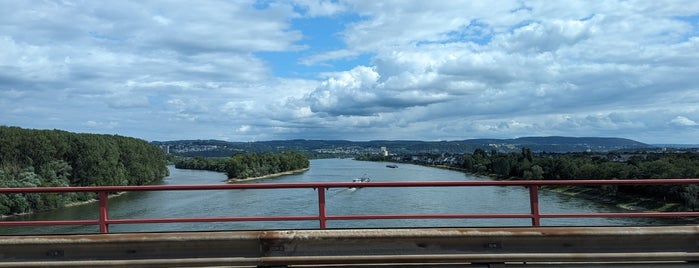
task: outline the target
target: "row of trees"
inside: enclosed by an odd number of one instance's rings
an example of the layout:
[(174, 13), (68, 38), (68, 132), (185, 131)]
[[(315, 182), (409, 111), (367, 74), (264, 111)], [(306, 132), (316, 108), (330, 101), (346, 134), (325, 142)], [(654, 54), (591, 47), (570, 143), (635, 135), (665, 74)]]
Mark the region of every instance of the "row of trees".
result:
[[(605, 179), (653, 179), (676, 178), (699, 178), (699, 154), (690, 152), (676, 153), (630, 153), (626, 154), (616, 153), (603, 154), (593, 153), (545, 153), (533, 154), (530, 149), (525, 148), (518, 152), (504, 153), (495, 151), (487, 152), (481, 149), (475, 150), (472, 154), (452, 155), (389, 156), (369, 155), (359, 157), (360, 160), (381, 161), (394, 161), (433, 165), (447, 165), (464, 170), (470, 173), (503, 179), (560, 180)], [(650, 185), (646, 186), (611, 186), (599, 187), (599, 194), (612, 196), (629, 195), (648, 197), (664, 202), (677, 202), (692, 210), (699, 209), (699, 185)]]
[(308, 158), (301, 154), (296, 152), (287, 151), (283, 153), (271, 153), (267, 154), (249, 153), (242, 153), (236, 154), (229, 158), (205, 158), (201, 157), (189, 158), (180, 158), (175, 161), (175, 168), (207, 170), (222, 172), (227, 173), (228, 177), (234, 179), (242, 179), (262, 176), (301, 169), (308, 168), (310, 164)]
[(472, 173), (495, 175), (500, 178), (525, 179), (554, 179), (558, 180), (595, 179), (640, 179), (663, 178), (690, 178), (699, 177), (699, 154), (690, 152), (678, 153), (637, 153), (628, 155), (628, 159), (621, 159), (618, 154), (601, 155), (592, 153), (544, 153), (534, 156), (529, 149), (524, 148), (521, 153), (501, 153), (493, 152), (489, 154), (480, 149), (471, 154), (464, 154), (462, 168)]
[[(678, 153), (649, 153), (635, 154), (627, 159), (620, 159), (618, 154), (611, 154), (607, 156), (588, 153), (555, 153), (541, 154), (534, 157), (529, 149), (524, 148), (521, 153), (494, 153), (487, 154), (482, 150), (477, 150), (472, 154), (465, 153), (462, 168), (472, 173), (493, 175), (500, 178), (517, 179), (569, 180), (592, 179), (652, 179), (675, 178), (699, 178), (699, 154), (690, 152)], [(699, 208), (699, 185), (648, 185), (646, 186), (609, 186), (601, 188), (601, 194), (614, 195), (640, 195), (653, 198), (667, 202), (679, 202), (690, 209), (695, 210)]]
[[(14, 127), (0, 126), (0, 187), (87, 186), (120, 185), (141, 185), (155, 183), (168, 175), (164, 153), (160, 148), (140, 139), (114, 135), (80, 134), (57, 130), (36, 130)], [(94, 194), (86, 193), (82, 194), (0, 194), (0, 215), (6, 215), (61, 207), (67, 203), (92, 199)]]
[(494, 175), (500, 178), (508, 178), (539, 179), (543, 179), (544, 174), (542, 167), (534, 163), (534, 157), (530, 149), (524, 147), (521, 153), (504, 153), (492, 152), (489, 154), (481, 149), (476, 149), (473, 154), (464, 154), (461, 167), (470, 173)]

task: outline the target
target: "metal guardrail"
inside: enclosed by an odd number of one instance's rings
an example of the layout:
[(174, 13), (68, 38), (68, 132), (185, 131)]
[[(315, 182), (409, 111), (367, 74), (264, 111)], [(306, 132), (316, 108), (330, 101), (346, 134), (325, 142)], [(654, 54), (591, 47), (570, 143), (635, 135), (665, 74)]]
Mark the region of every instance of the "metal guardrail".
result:
[[(101, 233), (109, 233), (109, 225), (118, 224), (143, 224), (166, 223), (201, 222), (267, 221), (300, 221), (317, 220), (321, 229), (327, 228), (327, 221), (334, 220), (402, 219), (439, 219), (478, 218), (482, 219), (527, 218), (531, 219), (532, 226), (540, 226), (542, 218), (618, 218), (643, 217), (648, 218), (671, 217), (699, 217), (699, 212), (634, 212), (612, 213), (542, 213), (539, 209), (539, 188), (543, 186), (589, 186), (612, 185), (680, 185), (699, 184), (699, 179), (695, 178), (687, 179), (654, 179), (632, 180), (564, 180), (494, 181), (442, 181), (420, 182), (373, 182), (361, 183), (361, 187), (365, 188), (376, 187), (391, 188), (400, 187), (476, 187), (491, 186), (514, 187), (528, 187), (529, 193), (530, 213), (488, 214), (376, 214), (354, 215), (328, 215), (326, 209), (326, 190), (332, 188), (348, 188), (357, 187), (357, 183), (345, 182), (283, 183), (228, 184), (216, 185), (174, 185), (128, 186), (50, 187), (0, 188), (0, 194), (19, 193), (59, 193), (82, 192), (97, 192), (99, 200), (99, 218), (94, 220), (13, 221), (0, 221), (0, 226), (37, 226), (60, 225), (99, 225)], [(318, 215), (284, 216), (258, 216), (167, 218), (115, 219), (109, 218), (108, 194), (116, 192), (160, 191), (221, 190), (250, 189), (300, 189), (299, 188), (316, 189), (317, 195)]]

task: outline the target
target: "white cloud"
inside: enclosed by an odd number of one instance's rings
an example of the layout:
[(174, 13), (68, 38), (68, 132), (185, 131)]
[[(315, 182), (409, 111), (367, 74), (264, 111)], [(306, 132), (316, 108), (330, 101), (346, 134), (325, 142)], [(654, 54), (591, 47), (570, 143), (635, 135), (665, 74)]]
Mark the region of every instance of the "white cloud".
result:
[(349, 46), (353, 48), (373, 50), (392, 49), (418, 43), (431, 42), (445, 42), (453, 39), (450, 33), (460, 31), (467, 27), (477, 20), (489, 23), (491, 19), (501, 21), (518, 14), (510, 12), (520, 7), (517, 1), (500, 1), (496, 6), (485, 2), (463, 1), (447, 1), (427, 2), (419, 1), (408, 3), (397, 1), (378, 2), (372, 1), (362, 1), (352, 7), (359, 13), (365, 15), (368, 19), (352, 24), (345, 33), (345, 39)]
[(553, 21), (542, 23), (535, 22), (516, 29), (510, 34), (505, 34), (493, 41), (497, 46), (501, 46), (510, 53), (537, 53), (557, 51), (564, 46), (571, 46), (588, 38), (592, 34), (590, 29), (591, 21), (569, 20), (553, 20)]
[[(699, 57), (699, 1), (502, 1), (495, 5), (487, 1), (350, 1), (301, 0), (291, 1), (173, 3), (156, 1), (86, 2), (81, 3), (1, 1), (0, 22), (0, 99), (2, 124), (83, 131), (100, 129), (152, 139), (227, 137), (236, 140), (294, 138), (401, 139), (458, 139), (472, 137), (510, 137), (539, 135), (597, 135), (682, 141), (696, 133), (697, 119), (690, 116), (699, 112), (699, 89), (696, 85)], [(322, 47), (305, 39), (303, 35), (323, 30), (326, 25), (311, 25), (319, 28), (293, 28), (293, 21), (319, 17), (337, 21), (331, 34), (345, 43)], [(288, 73), (306, 72), (303, 77), (274, 77), (281, 67)], [(349, 66), (352, 59), (369, 57), (368, 61)]]
[(243, 125), (241, 126), (235, 131), (244, 133), (247, 132), (248, 132), (253, 128), (249, 125)]
[(299, 0), (295, 1), (296, 5), (304, 8), (307, 16), (315, 17), (318, 16), (331, 16), (336, 14), (346, 9), (346, 7), (343, 3), (329, 0)]
[(671, 120), (672, 125), (673, 124), (679, 126), (695, 126), (699, 125), (696, 121), (695, 123), (695, 121), (683, 116), (678, 116)]
[(221, 109), (221, 112), (228, 114), (232, 116), (248, 116), (248, 112), (249, 113), (254, 110), (253, 109), (256, 104), (252, 101), (230, 101), (226, 103), (225, 103)]
[[(674, 36), (693, 34), (695, 30), (674, 18), (654, 16), (650, 18), (639, 15), (643, 7), (628, 10), (626, 14), (616, 6), (599, 5), (575, 2), (571, 8), (548, 3), (544, 6), (526, 4), (523, 12), (499, 11), (498, 15), (508, 14), (509, 21), (481, 17), (464, 11), (467, 5), (451, 6), (449, 10), (439, 10), (439, 16), (417, 19), (449, 4), (439, 4), (428, 7), (392, 8), (393, 2), (380, 7), (359, 3), (356, 8), (368, 9), (366, 19), (352, 25), (345, 31), (348, 47), (361, 51), (368, 50), (378, 51), (373, 61), (379, 80), (362, 91), (365, 95), (358, 97), (355, 86), (335, 87), (332, 91), (319, 87), (311, 97), (315, 111), (330, 112), (335, 115), (362, 115), (371, 116), (400, 113), (413, 119), (406, 109), (429, 104), (432, 116), (455, 117), (486, 117), (495, 122), (485, 129), (514, 128), (507, 116), (571, 113), (580, 114), (570, 126), (598, 132), (622, 130), (624, 126), (640, 127), (644, 124), (615, 121), (604, 113), (611, 109), (631, 109), (645, 111), (655, 110), (660, 99), (665, 104), (696, 106), (691, 100), (668, 96), (668, 87), (674, 96), (690, 94), (696, 90), (691, 75), (677, 74), (678, 69), (668, 66), (680, 66), (697, 71), (696, 67), (684, 67), (686, 59), (698, 56), (697, 52), (683, 49), (694, 44), (693, 37), (687, 40), (666, 38), (668, 31)], [(483, 44), (470, 40), (452, 39), (443, 34), (461, 30), (474, 21), (492, 22), (482, 24), (493, 37)], [(423, 96), (438, 96), (431, 101), (402, 103), (397, 106), (394, 97), (416, 89)], [(660, 64), (658, 60), (681, 51), (684, 55)], [(688, 13), (681, 9), (666, 10), (669, 14)], [(461, 16), (448, 16), (452, 12), (463, 12)], [(500, 26), (503, 21), (510, 22), (509, 28)], [(416, 100), (421, 96), (412, 95), (409, 99)], [(537, 126), (533, 123), (521, 123), (527, 126)], [(586, 114), (585, 110), (600, 111)], [(425, 27), (433, 30), (421, 32)], [(421, 25), (409, 27), (414, 22)]]

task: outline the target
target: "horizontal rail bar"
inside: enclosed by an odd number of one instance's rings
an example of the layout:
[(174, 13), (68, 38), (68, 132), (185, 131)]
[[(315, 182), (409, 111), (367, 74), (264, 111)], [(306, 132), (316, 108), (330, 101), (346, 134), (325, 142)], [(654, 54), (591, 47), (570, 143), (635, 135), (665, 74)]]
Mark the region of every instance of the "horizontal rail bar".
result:
[(0, 226), (42, 226), (63, 225), (98, 225), (100, 220), (51, 220), (49, 221), (0, 221)]
[[(267, 189), (320, 188), (349, 188), (358, 187), (356, 182), (312, 182), (310, 183), (244, 183), (222, 184), (190, 185), (156, 185), (134, 186), (95, 186), (73, 187), (32, 187), (0, 188), (0, 193), (39, 193), (82, 192), (116, 192), (139, 191), (167, 191), (190, 190), (219, 190), (242, 189)], [(393, 182), (371, 182), (361, 183), (361, 188), (380, 187), (438, 187), (461, 186), (479, 187), (484, 186), (521, 186), (525, 187), (534, 186), (582, 186), (605, 185), (680, 185), (699, 184), (699, 178), (690, 178), (688, 179), (648, 179), (626, 180), (535, 180), (489, 181), (415, 181)]]
[(465, 219), (469, 218), (473, 219), (484, 218), (532, 218), (532, 214), (367, 214), (365, 215), (353, 215), (331, 216), (325, 217), (329, 220), (359, 220), (382, 219)]
[[(509, 214), (369, 214), (347, 215), (329, 215), (324, 218), (327, 220), (374, 220), (397, 219), (529, 219), (533, 217), (533, 214), (515, 213)], [(166, 223), (217, 222), (279, 221), (317, 221), (319, 216), (239, 216), (237, 217), (216, 217), (194, 218), (163, 218), (141, 219), (112, 219), (106, 220), (105, 224), (143, 224)], [(619, 213), (552, 213), (550, 214), (542, 213), (537, 216), (543, 218), (663, 218), (686, 217), (699, 217), (699, 212), (621, 212)], [(0, 226), (41, 226), (64, 225), (96, 225), (100, 223), (98, 220), (60, 220), (58, 221), (4, 221), (0, 222)]]
[(542, 218), (618, 218), (622, 217), (635, 218), (647, 218), (670, 217), (699, 217), (699, 212), (619, 212), (617, 213), (553, 213), (547, 214), (543, 213), (539, 215)]
[(240, 217), (219, 217), (197, 218), (164, 218), (142, 219), (111, 219), (106, 222), (109, 224), (132, 224), (155, 223), (171, 223), (194, 222), (229, 222), (252, 221), (305, 221), (318, 220), (318, 216), (242, 216)]

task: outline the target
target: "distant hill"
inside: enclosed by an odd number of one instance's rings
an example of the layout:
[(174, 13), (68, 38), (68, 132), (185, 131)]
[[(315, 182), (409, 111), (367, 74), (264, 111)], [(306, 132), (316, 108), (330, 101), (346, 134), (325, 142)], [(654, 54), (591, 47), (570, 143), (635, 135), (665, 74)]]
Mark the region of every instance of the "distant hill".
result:
[(194, 140), (156, 141), (152, 143), (170, 150), (171, 154), (185, 156), (228, 157), (239, 152), (279, 152), (292, 150), (307, 153), (321, 157), (328, 156), (350, 156), (368, 153), (378, 153), (381, 147), (385, 147), (390, 153), (408, 154), (431, 153), (470, 153), (479, 148), (488, 151), (508, 152), (519, 151), (525, 147), (535, 152), (603, 152), (627, 149), (644, 149), (654, 148), (654, 146), (629, 139), (609, 137), (570, 137), (552, 136), (550, 137), (524, 137), (512, 139), (472, 139), (456, 141), (420, 141), (398, 140), (353, 141), (339, 140), (282, 140), (251, 142), (231, 142), (216, 140)]
[(586, 151), (607, 151), (623, 149), (652, 148), (654, 146), (629, 139), (609, 137), (573, 137), (552, 136), (548, 137), (525, 137), (504, 141), (510, 141), (523, 147), (527, 147), (535, 151), (565, 152)]
[(520, 142), (524, 144), (593, 144), (599, 146), (619, 146), (640, 147), (649, 146), (646, 144), (632, 140), (623, 138), (595, 137), (574, 137), (552, 136), (547, 137), (525, 137), (514, 139), (512, 141)]
[(651, 146), (662, 148), (678, 148), (682, 149), (695, 148), (699, 148), (699, 144), (654, 144)]

